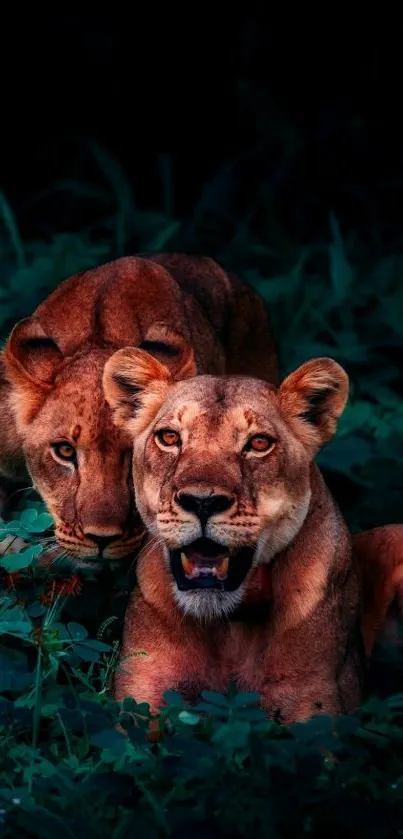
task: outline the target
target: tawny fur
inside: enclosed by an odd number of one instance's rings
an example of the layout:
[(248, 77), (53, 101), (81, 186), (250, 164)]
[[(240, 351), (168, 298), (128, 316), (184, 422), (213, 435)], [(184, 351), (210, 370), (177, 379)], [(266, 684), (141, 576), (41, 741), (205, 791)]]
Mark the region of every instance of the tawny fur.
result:
[[(224, 691), (232, 679), (240, 690), (258, 691), (268, 715), (285, 723), (303, 720), (318, 712), (334, 714), (355, 710), (361, 700), (365, 663), (361, 632), (361, 588), (359, 566), (352, 556), (350, 534), (313, 460), (317, 451), (333, 433), (348, 396), (348, 378), (342, 369), (329, 358), (306, 363), (277, 389), (257, 379), (202, 376), (168, 386), (166, 374), (151, 363), (147, 378), (147, 358), (140, 350), (132, 355), (132, 369), (125, 372), (136, 393), (137, 408), (125, 423), (134, 438), (133, 463), (137, 505), (152, 537), (138, 559), (138, 585), (127, 612), (120, 669), (116, 677), (116, 698), (131, 695), (157, 710), (167, 689), (179, 689), (189, 700), (207, 688)], [(203, 535), (199, 519), (176, 504), (178, 491), (230, 493), (234, 501), (230, 509), (209, 518), (203, 534), (231, 548), (256, 545), (252, 569), (235, 593), (212, 591), (179, 592), (171, 574), (168, 549), (183, 547)], [(245, 453), (245, 440), (257, 433), (270, 435), (276, 442), (266, 455)], [(182, 441), (176, 450), (162, 451), (154, 432), (161, 427), (177, 430)], [(152, 417), (141, 410), (150, 393), (155, 393)], [(112, 409), (119, 408), (119, 394), (109, 390)], [(136, 650), (146, 650), (147, 656), (136, 656)], [(117, 377), (118, 358), (112, 370)]]
[(354, 555), (360, 571), (363, 615), (362, 626), (363, 637), (367, 656), (371, 655), (375, 642), (383, 638), (393, 644), (403, 646), (398, 629), (398, 619), (403, 617), (403, 524), (392, 524), (356, 534), (353, 538)]
[[(131, 474), (131, 437), (114, 423), (101, 387), (105, 363), (118, 348), (137, 346), (142, 343), (165, 362), (174, 377), (186, 370), (185, 357), (197, 372), (257, 373), (270, 381), (277, 377), (275, 354), (262, 301), (252, 290), (227, 273), (211, 259), (172, 254), (158, 254), (143, 258), (130, 256), (66, 279), (37, 309), (32, 316), (16, 325), (0, 357), (0, 398), (1, 402), (0, 475), (29, 483), (27, 471), (55, 519), (57, 543), (82, 565), (97, 552), (94, 537), (115, 537), (104, 553), (107, 560), (132, 556), (144, 529), (134, 507)], [(52, 454), (51, 443), (65, 439), (77, 447), (78, 467), (60, 463)]]

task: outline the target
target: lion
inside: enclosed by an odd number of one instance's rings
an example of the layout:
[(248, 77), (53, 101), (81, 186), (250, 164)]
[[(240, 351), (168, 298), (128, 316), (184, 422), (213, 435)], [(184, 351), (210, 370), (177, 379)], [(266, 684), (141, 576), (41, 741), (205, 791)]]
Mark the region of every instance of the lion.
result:
[(54, 519), (56, 545), (78, 569), (88, 567), (95, 571), (105, 564), (133, 557), (145, 530), (135, 508), (131, 475), (132, 441), (124, 429), (116, 427), (101, 387), (105, 363), (116, 350), (129, 344), (142, 347), (163, 361), (175, 379), (184, 352), (191, 346), (195, 371), (212, 373), (257, 371), (264, 378), (275, 381), (277, 376), (276, 355), (263, 302), (253, 290), (222, 269), (213, 259), (177, 254), (155, 254), (148, 257), (126, 257), (66, 279), (28, 318), (19, 322), (11, 332), (0, 358), (0, 395), (2, 407), (0, 445), (0, 472), (5, 479), (25, 482), (28, 475)]
[[(222, 691), (231, 675), (242, 689), (260, 690), (266, 708), (286, 719), (300, 714), (315, 701), (333, 709), (345, 692), (344, 705), (355, 701), (359, 692), (361, 664), (357, 640), (346, 655), (348, 641), (358, 635), (359, 585), (352, 566), (348, 533), (312, 461), (315, 453), (331, 432), (347, 398), (346, 376), (331, 362), (318, 362), (282, 384), (278, 396), (271, 386), (257, 380), (203, 377), (173, 385), (168, 369), (142, 352), (125, 349), (108, 360), (104, 375), (105, 396), (115, 414), (115, 421), (134, 436), (133, 463), (137, 507), (154, 541), (138, 560), (139, 589), (129, 610), (122, 656), (129, 652), (135, 642), (150, 653), (147, 659), (130, 667), (130, 677), (118, 676), (117, 695), (127, 690), (156, 709), (166, 689), (184, 687), (187, 693), (206, 687)], [(121, 403), (125, 396), (119, 384), (123, 376), (126, 392), (131, 382), (136, 410), (123, 416)], [(325, 623), (334, 623), (335, 611), (347, 615), (340, 632), (324, 633)], [(330, 675), (339, 665), (339, 649), (347, 663), (341, 671), (342, 691)], [(344, 577), (347, 584), (334, 595), (328, 581)], [(306, 660), (316, 646), (318, 633), (321, 643), (314, 661)], [(328, 532), (317, 545), (318, 524)], [(250, 617), (259, 617), (257, 628), (250, 629)], [(301, 686), (301, 664), (305, 675), (312, 674)]]
[[(195, 701), (203, 689), (225, 692), (230, 680), (242, 691), (258, 692), (268, 717), (285, 724), (302, 721), (317, 713), (337, 714), (351, 712), (360, 705), (365, 681), (366, 659), (392, 594), (384, 590), (373, 620), (362, 616), (362, 588), (361, 571), (371, 538), (361, 533), (357, 542), (362, 563), (354, 559), (349, 531), (313, 459), (319, 450), (332, 436), (348, 397), (349, 381), (344, 369), (332, 359), (320, 358), (306, 362), (277, 387), (254, 377), (205, 375), (189, 378), (196, 373), (189, 349), (179, 383), (174, 382), (166, 366), (142, 350), (124, 349), (108, 359), (104, 374), (104, 391), (119, 427), (124, 427), (133, 440), (133, 469), (136, 505), (151, 535), (136, 564), (138, 585), (131, 598), (126, 617), (120, 669), (116, 673), (115, 695), (118, 702), (130, 695), (156, 713), (168, 688), (179, 690), (188, 701)], [(121, 412), (130, 388), (133, 395), (133, 411)], [(374, 559), (381, 541), (378, 533), (372, 543)], [(137, 648), (147, 652), (146, 657), (132, 655)]]

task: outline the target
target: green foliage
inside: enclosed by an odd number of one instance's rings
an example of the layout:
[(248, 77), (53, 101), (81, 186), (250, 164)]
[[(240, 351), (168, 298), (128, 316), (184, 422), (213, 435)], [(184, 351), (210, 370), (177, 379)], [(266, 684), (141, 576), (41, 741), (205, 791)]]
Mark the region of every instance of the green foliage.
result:
[[(238, 694), (230, 687), (227, 697), (207, 690), (196, 705), (188, 708), (178, 694), (169, 691), (160, 721), (165, 737), (153, 746), (146, 739), (149, 709), (127, 698), (121, 710), (108, 694), (117, 661), (123, 597), (129, 582), (70, 578), (58, 562), (43, 570), (38, 556), (52, 550), (51, 518), (33, 494), (24, 493), (13, 517), (0, 525), (0, 836), (9, 837), (146, 837), (285, 837), (304, 836), (387, 837), (400, 835), (403, 821), (403, 694), (390, 691), (387, 699), (372, 697), (356, 716), (332, 720), (324, 716), (286, 730), (265, 719), (254, 695)], [(346, 367), (352, 379), (351, 399), (335, 439), (324, 450), (319, 459), (333, 481), (343, 480), (340, 502), (351, 526), (358, 529), (401, 519), (403, 434), (403, 407), (399, 363), (403, 341), (403, 254), (386, 255), (378, 244), (366, 247), (341, 232), (336, 217), (329, 215), (329, 238), (298, 250), (275, 226), (268, 197), (266, 215), (271, 221), (264, 242), (252, 207), (233, 218), (218, 247), (207, 231), (226, 229), (228, 205), (222, 197), (228, 181), (226, 172), (207, 185), (189, 226), (174, 217), (169, 159), (161, 159), (162, 207), (153, 212), (141, 210), (118, 164), (96, 146), (91, 150), (100, 172), (99, 184), (63, 182), (54, 186), (62, 201), (69, 194), (80, 206), (88, 202), (94, 222), (79, 233), (59, 232), (41, 241), (22, 241), (14, 214), (4, 195), (0, 195), (0, 335), (4, 339), (15, 320), (28, 314), (66, 276), (130, 252), (166, 249), (207, 251), (256, 287), (268, 303), (285, 373), (312, 356), (331, 355)], [(377, 665), (382, 675), (394, 673), (401, 686), (402, 660), (396, 653), (379, 649)], [(118, 719), (127, 736), (116, 727)]]
[[(62, 836), (113, 837), (128, 836), (133, 832), (152, 837), (199, 835), (238, 837), (293, 836), (308, 835), (319, 838), (330, 824), (336, 836), (342, 829), (347, 837), (396, 836), (403, 814), (403, 694), (384, 701), (372, 700), (354, 717), (316, 717), (306, 724), (281, 728), (256, 708), (256, 695), (223, 696), (205, 691), (199, 704), (188, 711), (179, 697), (170, 692), (160, 722), (164, 735), (157, 745), (147, 743), (148, 708), (126, 699), (122, 713), (104, 690), (106, 663), (112, 652), (101, 649), (90, 673), (77, 664), (64, 684), (57, 682), (52, 660), (68, 672), (66, 660), (84, 638), (79, 630), (77, 639), (72, 631), (67, 649), (45, 641), (34, 671), (27, 673), (23, 656), (2, 654), (3, 681), (0, 708), (0, 792), (5, 836), (52, 837), (56, 829)], [(119, 720), (127, 736), (115, 727)]]

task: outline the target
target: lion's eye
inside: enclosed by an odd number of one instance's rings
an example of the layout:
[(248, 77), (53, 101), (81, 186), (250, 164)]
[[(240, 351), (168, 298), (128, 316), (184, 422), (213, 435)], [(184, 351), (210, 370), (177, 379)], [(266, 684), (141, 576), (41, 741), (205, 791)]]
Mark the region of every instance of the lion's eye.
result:
[(162, 429), (157, 431), (155, 436), (160, 443), (166, 447), (170, 447), (179, 445), (180, 441), (180, 437), (179, 433), (174, 430), (170, 429)]
[(57, 456), (62, 460), (68, 462), (75, 462), (76, 458), (76, 450), (71, 444), (66, 441), (62, 441), (57, 443), (52, 444), (53, 450)]
[(275, 439), (265, 434), (257, 434), (251, 437), (246, 445), (245, 450), (254, 452), (259, 453), (265, 453), (269, 451), (274, 447), (275, 443)]

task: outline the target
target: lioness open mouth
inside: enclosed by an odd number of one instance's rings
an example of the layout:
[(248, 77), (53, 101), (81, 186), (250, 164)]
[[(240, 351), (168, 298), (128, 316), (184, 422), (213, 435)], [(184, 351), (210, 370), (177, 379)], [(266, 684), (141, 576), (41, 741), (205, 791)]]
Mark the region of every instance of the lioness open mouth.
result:
[(171, 570), (179, 590), (184, 591), (209, 588), (224, 591), (234, 591), (241, 585), (251, 567), (255, 550), (247, 547), (232, 551), (226, 547), (211, 540), (203, 537), (181, 548), (170, 551), (170, 560)]

